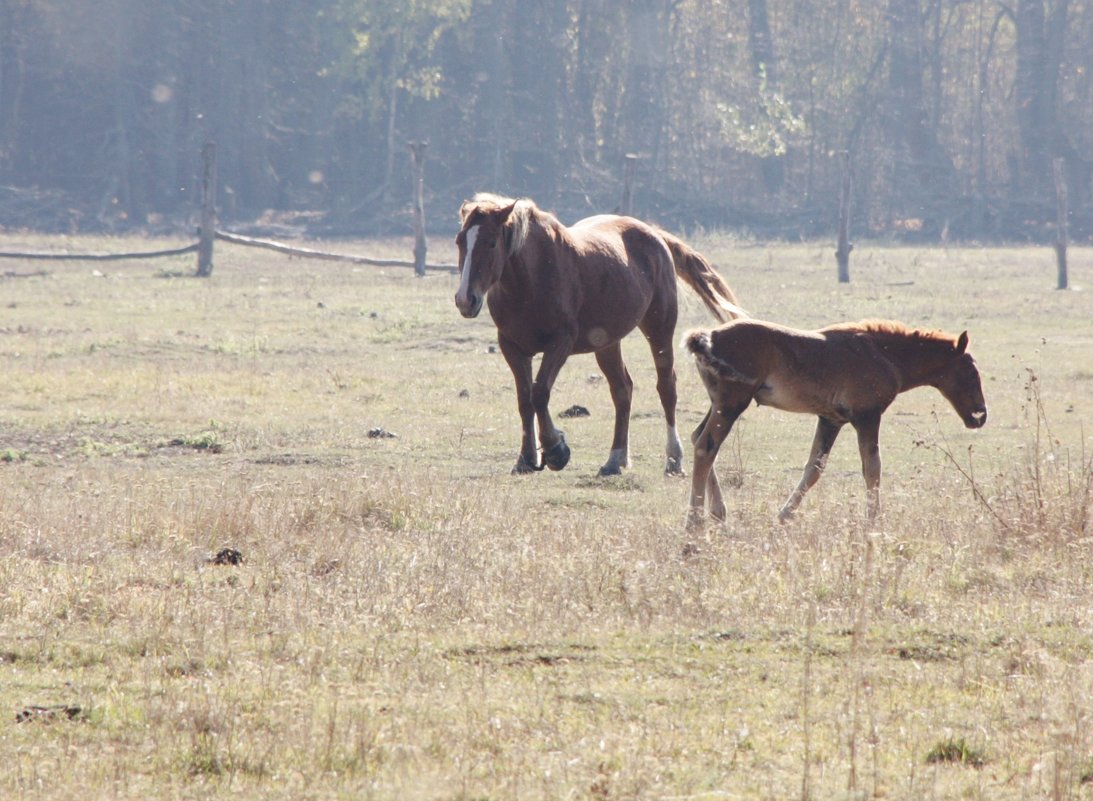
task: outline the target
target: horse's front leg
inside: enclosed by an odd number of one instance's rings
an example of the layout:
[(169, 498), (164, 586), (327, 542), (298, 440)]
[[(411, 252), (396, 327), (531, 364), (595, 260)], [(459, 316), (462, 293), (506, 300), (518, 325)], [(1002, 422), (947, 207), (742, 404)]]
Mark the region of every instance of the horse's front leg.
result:
[(512, 474), (525, 474), (541, 470), (538, 457), (535, 434), (535, 413), (532, 397), (532, 358), (521, 351), (512, 341), (499, 334), (498, 341), (500, 349), (514, 376), (517, 400), (522, 429), (522, 442), (517, 461), (512, 470)]
[(795, 511), (808, 491), (819, 479), (826, 465), (830, 451), (842, 427), (843, 423), (819, 417), (810, 455), (799, 483), (778, 513), (779, 522), (785, 522), (792, 518)]
[(881, 475), (881, 460), (879, 448), (879, 436), (880, 414), (853, 423), (857, 433), (862, 465), (863, 475), (866, 486), (866, 507), (867, 519), (871, 523), (876, 519), (880, 512), (879, 490)]
[(553, 470), (561, 470), (567, 465), (570, 458), (570, 450), (565, 440), (564, 432), (556, 427), (549, 412), (549, 403), (552, 387), (562, 366), (572, 351), (574, 341), (574, 337), (558, 337), (546, 348), (531, 391), (532, 406), (539, 425), (539, 438), (543, 453), (543, 464)]

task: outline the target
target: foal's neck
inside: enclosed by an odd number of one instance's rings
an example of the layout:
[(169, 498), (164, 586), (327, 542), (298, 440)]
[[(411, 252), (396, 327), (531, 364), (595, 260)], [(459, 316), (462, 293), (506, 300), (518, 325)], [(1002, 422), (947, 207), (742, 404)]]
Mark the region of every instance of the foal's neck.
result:
[(880, 344), (886, 356), (901, 373), (901, 382), (903, 390), (934, 385), (943, 369), (952, 357), (953, 351), (952, 343), (945, 339), (936, 337), (924, 332), (914, 331), (907, 334), (880, 335)]

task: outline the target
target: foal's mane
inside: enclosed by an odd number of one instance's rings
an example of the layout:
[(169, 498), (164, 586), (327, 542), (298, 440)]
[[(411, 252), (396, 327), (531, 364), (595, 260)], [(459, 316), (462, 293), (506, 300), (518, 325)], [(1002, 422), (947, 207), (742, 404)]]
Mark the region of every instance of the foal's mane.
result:
[(944, 344), (954, 348), (957, 338), (953, 335), (940, 330), (931, 330), (911, 327), (901, 322), (889, 320), (875, 319), (867, 319), (859, 322), (836, 325), (830, 328), (876, 335), (883, 338), (889, 338), (914, 342)]
[(553, 215), (538, 208), (534, 202), (527, 198), (515, 199), (494, 193), (480, 192), (474, 195), (472, 199), (464, 203), (460, 211), (461, 221), (465, 221), (470, 213), (477, 209), (485, 211), (494, 211), (515, 204), (505, 224), (506, 255), (511, 256), (517, 253), (525, 244), (533, 225), (543, 229), (554, 226), (560, 226), (559, 220)]

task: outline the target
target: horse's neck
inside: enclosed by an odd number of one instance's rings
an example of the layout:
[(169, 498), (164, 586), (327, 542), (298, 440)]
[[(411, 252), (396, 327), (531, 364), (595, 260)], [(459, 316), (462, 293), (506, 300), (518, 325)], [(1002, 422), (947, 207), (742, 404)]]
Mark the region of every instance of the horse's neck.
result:
[(513, 290), (520, 290), (534, 283), (535, 276), (546, 266), (550, 265), (555, 260), (545, 257), (554, 239), (550, 233), (537, 226), (533, 226), (522, 245), (516, 252), (509, 255), (501, 280), (502, 285)]

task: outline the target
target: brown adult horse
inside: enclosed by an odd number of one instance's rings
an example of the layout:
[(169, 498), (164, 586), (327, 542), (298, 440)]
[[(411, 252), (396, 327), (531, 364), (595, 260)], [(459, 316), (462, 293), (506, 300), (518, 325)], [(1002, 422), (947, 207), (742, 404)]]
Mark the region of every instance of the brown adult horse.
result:
[[(617, 474), (630, 465), (628, 435), (633, 383), (622, 358), (621, 339), (638, 326), (652, 349), (657, 371), (657, 388), (668, 426), (666, 473), (682, 473), (682, 446), (675, 427), (676, 387), (673, 349), (677, 310), (676, 275), (697, 293), (720, 322), (741, 314), (730, 288), (702, 257), (675, 237), (632, 218), (610, 215), (593, 216), (567, 227), (529, 200), (480, 194), (460, 207), (461, 229), (456, 238), (462, 278), (454, 301), (464, 317), (475, 318), (486, 300), (497, 328), (499, 347), (515, 377), (518, 407), (523, 429), (522, 444), (513, 473), (565, 468), (571, 455), (563, 432), (555, 426), (548, 409), (552, 385), (569, 355), (592, 352), (608, 382), (615, 408), (614, 437), (608, 461), (600, 468), (600, 475)], [(539, 463), (534, 430), (537, 418), (543, 465)], [(533, 382), (532, 357), (544, 354)]]
[(984, 426), (987, 416), (979, 372), (968, 348), (967, 332), (955, 337), (941, 332), (912, 329), (898, 322), (880, 321), (839, 324), (810, 333), (754, 320), (739, 320), (710, 331), (692, 331), (685, 337), (684, 344), (695, 356), (698, 368), (711, 400), (711, 408), (694, 433), (695, 454), (688, 524), (693, 529), (702, 524), (705, 495), (709, 495), (711, 517), (724, 521), (725, 508), (714, 466), (719, 448), (735, 422), (751, 401), (788, 411), (815, 414), (819, 418), (811, 452), (801, 480), (780, 511), (779, 520), (789, 520), (807, 492), (819, 478), (841, 427), (848, 422), (856, 429), (867, 491), (867, 515), (871, 522), (878, 514), (881, 465), (878, 442), (880, 417), (899, 393), (921, 386), (935, 386), (950, 403), (969, 429)]

